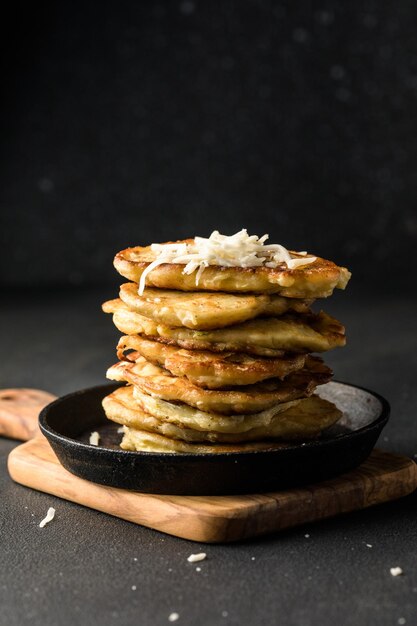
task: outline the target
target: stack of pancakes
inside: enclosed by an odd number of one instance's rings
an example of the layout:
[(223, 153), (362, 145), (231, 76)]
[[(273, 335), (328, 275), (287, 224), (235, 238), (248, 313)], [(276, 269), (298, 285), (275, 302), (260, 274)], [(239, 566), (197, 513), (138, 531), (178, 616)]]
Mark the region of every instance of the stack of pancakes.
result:
[(118, 362), (107, 371), (108, 379), (127, 383), (103, 399), (103, 407), (108, 418), (123, 426), (122, 448), (128, 450), (185, 453), (208, 453), (272, 449), (290, 440), (304, 440), (315, 437), (341, 417), (340, 411), (331, 403), (314, 394), (317, 386), (330, 380), (332, 373), (319, 357), (310, 355), (345, 345), (344, 327), (324, 312), (314, 313), (309, 309), (314, 299), (329, 296), (335, 287), (344, 288), (351, 276), (346, 269), (320, 258), (307, 265), (290, 270), (285, 263), (277, 267), (225, 267), (210, 265), (199, 275), (198, 286), (194, 276), (183, 272), (185, 266), (178, 263), (166, 263), (155, 266), (146, 276), (146, 286), (142, 295), (138, 294), (140, 277), (155, 259), (153, 249), (136, 247), (125, 250), (116, 255), (115, 266), (120, 274), (132, 282), (121, 285), (119, 299), (103, 303), (104, 312), (112, 313), (115, 325), (123, 334), (117, 346)]

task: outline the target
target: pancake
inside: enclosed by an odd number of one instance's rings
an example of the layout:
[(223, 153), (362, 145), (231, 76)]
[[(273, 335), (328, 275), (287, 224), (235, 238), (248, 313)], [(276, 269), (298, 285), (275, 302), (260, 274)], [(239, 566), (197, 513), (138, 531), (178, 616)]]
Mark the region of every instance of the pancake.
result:
[(331, 371), (320, 359), (308, 356), (303, 369), (291, 374), (283, 381), (276, 379), (261, 382), (253, 385), (219, 390), (209, 390), (193, 385), (187, 378), (174, 376), (164, 369), (152, 364), (141, 356), (135, 363), (123, 361), (109, 368), (106, 376), (112, 380), (128, 382), (153, 397), (176, 403), (183, 403), (200, 410), (211, 413), (219, 413), (227, 415), (239, 413), (249, 414), (256, 413), (272, 407), (278, 403), (287, 402), (310, 395), (318, 385), (327, 382), (331, 377)]
[(138, 285), (134, 283), (127, 283), (120, 287), (120, 299), (132, 310), (159, 323), (174, 327), (186, 327), (191, 329), (206, 330), (226, 327), (238, 323), (263, 315), (268, 316), (278, 316), (288, 311), (306, 312), (313, 301), (284, 298), (278, 295), (235, 294), (214, 292), (186, 292), (175, 290), (157, 289), (147, 288), (142, 297), (138, 293)]
[[(274, 268), (264, 266), (250, 267), (208, 265), (196, 281), (196, 272), (189, 274), (183, 274), (185, 265), (176, 263), (165, 263), (154, 268), (146, 277), (146, 286), (185, 291), (206, 291), (269, 293), (275, 293), (292, 298), (314, 298), (330, 296), (335, 288), (344, 289), (350, 278), (350, 273), (346, 268), (338, 266), (333, 262), (317, 257), (313, 263), (291, 270), (283, 263)], [(115, 256), (114, 266), (120, 274), (131, 281), (138, 283), (143, 272), (157, 257), (150, 247), (137, 247), (124, 249)], [(293, 257), (303, 259), (305, 256), (295, 252), (290, 252)], [(193, 243), (191, 239), (176, 243)]]
[(142, 452), (165, 453), (206, 454), (215, 454), (237, 452), (249, 452), (263, 450), (271, 450), (283, 447), (283, 445), (272, 442), (252, 442), (233, 444), (218, 444), (190, 443), (183, 441), (173, 439), (154, 433), (126, 428), (120, 447), (125, 450)]
[(185, 376), (195, 385), (211, 389), (216, 389), (229, 386), (237, 386), (250, 385), (271, 378), (283, 379), (292, 372), (301, 369), (305, 364), (305, 355), (287, 354), (280, 358), (256, 357), (237, 352), (225, 352), (217, 353), (206, 351), (180, 349), (157, 341), (149, 340), (139, 335), (129, 335), (121, 338), (118, 343), (117, 354), (120, 360), (127, 359), (131, 361), (137, 360), (138, 356), (143, 356), (149, 361), (165, 368), (177, 376)]
[(174, 403), (153, 397), (143, 392), (138, 387), (132, 386), (132, 394), (137, 408), (159, 419), (184, 427), (191, 428), (195, 430), (239, 434), (246, 432), (254, 428), (269, 425), (272, 419), (277, 415), (297, 404), (301, 400), (295, 400), (288, 402), (279, 403), (270, 408), (257, 413), (226, 415), (219, 413), (203, 411), (183, 403)]
[(103, 399), (103, 407), (109, 419), (130, 429), (146, 431), (162, 435), (170, 439), (184, 441), (191, 443), (201, 442), (216, 443), (235, 443), (276, 438), (286, 440), (316, 437), (323, 430), (337, 421), (343, 415), (333, 404), (317, 396), (301, 400), (296, 404), (277, 414), (252, 421), (252, 428), (238, 432), (226, 432), (220, 429), (225, 418), (219, 423), (219, 429), (211, 428), (210, 430), (196, 429), (191, 426), (186, 426), (182, 423), (177, 423), (153, 416), (138, 408), (137, 402), (133, 396), (132, 387), (121, 387)]
[(207, 331), (198, 331), (185, 328), (177, 328), (157, 323), (130, 310), (128, 306), (119, 299), (103, 303), (103, 311), (114, 314), (113, 320), (117, 328), (126, 335), (140, 334), (165, 343), (177, 345), (188, 350), (199, 350), (243, 352), (263, 356), (283, 356), (285, 352), (321, 352), (345, 345), (344, 327), (336, 320), (323, 312), (318, 314), (308, 313), (288, 313), (276, 318), (259, 318), (222, 329)]

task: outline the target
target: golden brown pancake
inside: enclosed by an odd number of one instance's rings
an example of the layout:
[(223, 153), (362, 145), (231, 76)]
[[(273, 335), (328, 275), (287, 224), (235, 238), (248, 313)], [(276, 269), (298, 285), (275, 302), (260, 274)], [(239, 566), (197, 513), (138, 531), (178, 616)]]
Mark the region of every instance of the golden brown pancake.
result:
[(120, 447), (125, 450), (144, 452), (162, 453), (205, 454), (215, 454), (235, 452), (249, 452), (261, 450), (271, 450), (281, 448), (284, 446), (276, 442), (249, 442), (233, 444), (220, 444), (188, 443), (184, 441), (167, 437), (151, 432), (126, 428)]
[[(139, 407), (133, 395), (132, 387), (121, 387), (103, 399), (103, 407), (108, 418), (131, 429), (148, 431), (176, 440), (191, 442), (209, 442), (236, 443), (277, 438), (281, 440), (300, 439), (314, 437), (338, 420), (343, 415), (332, 403), (317, 396), (313, 396), (288, 405), (285, 410), (278, 413), (268, 411), (256, 416), (241, 416), (240, 422), (230, 423), (233, 419), (212, 415), (210, 421), (181, 420), (181, 413), (169, 418), (151, 415)], [(204, 422), (211, 427), (204, 430)]]
[(250, 385), (267, 379), (274, 378), (284, 379), (287, 375), (302, 368), (305, 362), (305, 355), (289, 354), (279, 358), (267, 357), (255, 357), (247, 354), (236, 352), (223, 352), (217, 353), (206, 351), (178, 349), (178, 347), (147, 339), (138, 335), (129, 335), (121, 338), (116, 349), (119, 360), (127, 359), (133, 362), (140, 356), (168, 370), (176, 376), (185, 376), (195, 385), (211, 389), (216, 389), (229, 386), (235, 386)]
[(270, 408), (258, 413), (227, 415), (199, 410), (187, 404), (170, 402), (153, 397), (143, 392), (138, 387), (132, 386), (132, 396), (135, 400), (137, 408), (155, 417), (181, 426), (203, 431), (210, 431), (239, 434), (260, 426), (268, 425), (276, 415), (288, 409), (301, 400), (295, 400), (284, 403), (279, 403)]
[[(196, 285), (196, 274), (183, 274), (184, 264), (165, 263), (154, 268), (146, 277), (146, 286), (187, 291), (206, 291), (269, 293), (277, 293), (284, 297), (297, 298), (314, 298), (330, 296), (335, 287), (344, 289), (350, 277), (350, 273), (346, 268), (338, 266), (332, 262), (318, 257), (314, 263), (290, 270), (284, 262), (275, 268), (261, 267), (228, 267), (211, 265), (205, 268)], [(138, 283), (143, 272), (158, 255), (149, 247), (137, 247), (124, 249), (117, 254), (114, 260), (115, 267), (121, 275), (134, 282)], [(290, 252), (295, 258), (305, 258), (296, 252)], [(192, 243), (191, 239), (176, 243)]]
[(222, 328), (260, 316), (278, 316), (288, 311), (306, 312), (313, 301), (285, 298), (278, 295), (264, 295), (212, 292), (188, 292), (173, 290), (147, 288), (141, 297), (138, 293), (138, 285), (134, 283), (126, 283), (120, 287), (120, 299), (132, 310), (159, 323), (174, 327), (179, 326), (200, 330)]
[(260, 318), (251, 320), (222, 329), (207, 331), (199, 331), (159, 324), (130, 310), (128, 306), (119, 299), (103, 303), (103, 311), (113, 313), (113, 321), (120, 331), (128, 335), (139, 334), (165, 343), (172, 344), (191, 350), (208, 350), (216, 352), (233, 351), (272, 357), (282, 356), (287, 352), (305, 353), (310, 352), (322, 352), (345, 344), (344, 327), (336, 320), (323, 312), (318, 314), (308, 313), (288, 313), (276, 318)]
[(112, 380), (128, 382), (153, 397), (176, 403), (183, 403), (206, 412), (220, 413), (226, 415), (242, 413), (247, 414), (256, 413), (272, 407), (278, 403), (291, 401), (312, 394), (317, 385), (330, 381), (332, 372), (320, 359), (308, 356), (303, 369), (291, 374), (283, 381), (275, 378), (252, 385), (219, 390), (208, 390), (194, 385), (187, 378), (174, 376), (166, 370), (149, 362), (141, 356), (135, 363), (122, 361), (108, 369), (107, 377)]

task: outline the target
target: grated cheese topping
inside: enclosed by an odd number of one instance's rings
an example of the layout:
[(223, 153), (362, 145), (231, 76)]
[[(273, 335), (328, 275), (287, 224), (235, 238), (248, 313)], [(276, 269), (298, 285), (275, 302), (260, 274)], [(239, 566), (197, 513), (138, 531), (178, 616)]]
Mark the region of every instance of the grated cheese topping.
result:
[(100, 437), (99, 433), (97, 431), (93, 431), (95, 432), (92, 432), (89, 438), (89, 443), (92, 445), (98, 446)]
[(45, 518), (39, 523), (39, 527), (42, 528), (48, 523), (54, 519), (55, 513), (56, 512), (54, 508), (52, 507), (50, 507), (47, 512), (47, 514)]
[(151, 250), (158, 254), (157, 258), (145, 269), (141, 276), (139, 284), (139, 295), (142, 295), (145, 288), (146, 276), (157, 266), (167, 263), (184, 264), (183, 274), (189, 274), (196, 272), (196, 284), (197, 286), (205, 268), (211, 265), (226, 267), (255, 267), (264, 266), (270, 268), (275, 268), (284, 262), (288, 269), (295, 269), (314, 262), (317, 257), (308, 255), (306, 251), (297, 253), (305, 258), (292, 257), (290, 252), (283, 246), (279, 244), (264, 245), (269, 236), (266, 234), (261, 237), (248, 234), (246, 228), (238, 232), (231, 236), (222, 235), (217, 231), (213, 231), (209, 238), (195, 237), (192, 243), (151, 244)]

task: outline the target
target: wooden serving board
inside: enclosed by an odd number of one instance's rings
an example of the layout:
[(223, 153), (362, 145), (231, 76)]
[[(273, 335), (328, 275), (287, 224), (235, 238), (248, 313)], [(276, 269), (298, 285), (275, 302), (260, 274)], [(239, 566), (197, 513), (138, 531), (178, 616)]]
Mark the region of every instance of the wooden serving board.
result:
[(16, 389), (6, 389), (0, 390), (0, 436), (2, 436), (25, 441), (40, 433), (38, 425), (38, 416), (42, 408), (57, 398), (48, 392), (35, 389), (21, 388)]
[(376, 450), (370, 456), (359, 468), (336, 478), (306, 487), (271, 493), (236, 496), (212, 496), (208, 497), (160, 495), (145, 494), (98, 485), (72, 475), (61, 466), (46, 439), (39, 433), (35, 438), (17, 447), (10, 453), (8, 464), (10, 475), (18, 483), (53, 495), (163, 532), (199, 542), (231, 542), (281, 530), (396, 499), (413, 492), (417, 487), (417, 465), (408, 458)]
[(417, 467), (414, 462), (406, 458), (375, 450), (361, 467), (340, 477), (304, 488), (294, 489), (274, 493), (237, 496), (212, 496), (208, 497), (151, 495), (97, 485), (73, 475), (61, 466), (45, 438), (40, 436), (15, 448), (9, 456), (9, 473), (14, 480), (24, 485), (121, 518), (139, 524), (170, 534), (200, 542), (226, 542), (239, 540), (326, 518), (401, 497), (410, 493), (417, 487)]

